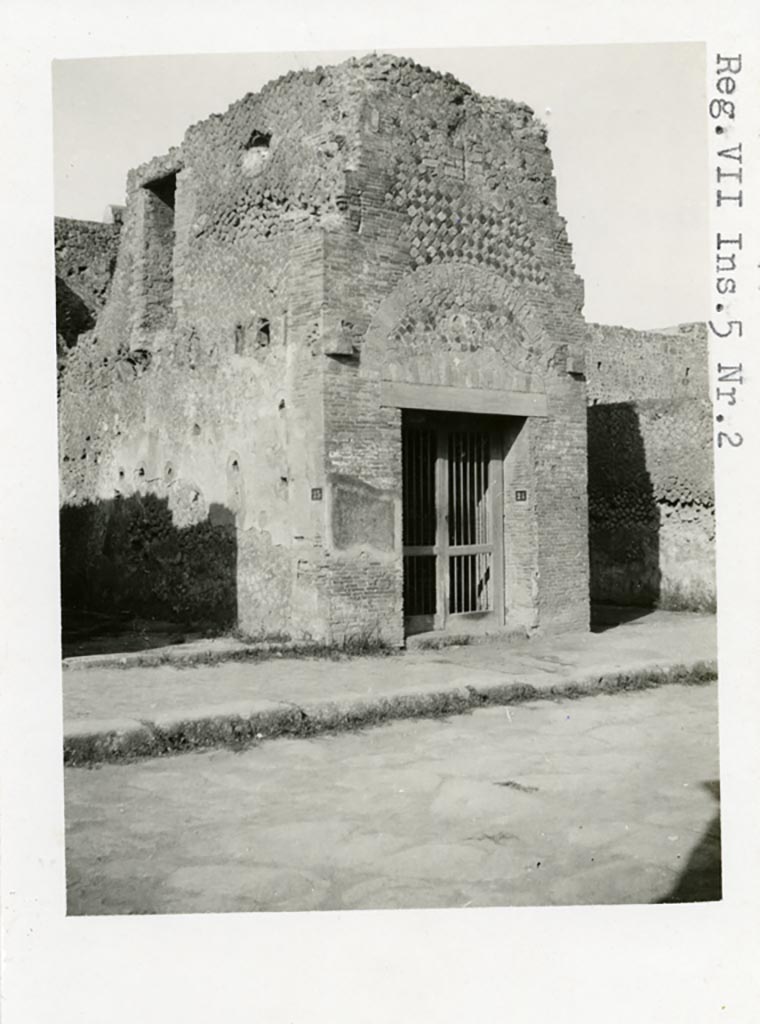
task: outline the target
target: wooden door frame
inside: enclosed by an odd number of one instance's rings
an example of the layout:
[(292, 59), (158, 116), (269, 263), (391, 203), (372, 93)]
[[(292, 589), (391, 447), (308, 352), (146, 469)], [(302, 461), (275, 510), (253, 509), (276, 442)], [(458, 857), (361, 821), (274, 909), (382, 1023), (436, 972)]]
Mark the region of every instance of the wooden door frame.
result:
[[(414, 410), (424, 417), (424, 421), (435, 429), (436, 443), (435, 476), (436, 532), (435, 543), (429, 552), (436, 558), (436, 607), (433, 616), (404, 616), (404, 630), (406, 635), (427, 630), (473, 632), (485, 631), (490, 627), (501, 628), (504, 624), (506, 615), (504, 549), (504, 455), (507, 424), (500, 416), (501, 424), (495, 417), (470, 413), (436, 413)], [(492, 609), (488, 611), (450, 613), (449, 525), (448, 452), (450, 434), (457, 429), (479, 429), (489, 435), (489, 478), (487, 512), (492, 551)]]

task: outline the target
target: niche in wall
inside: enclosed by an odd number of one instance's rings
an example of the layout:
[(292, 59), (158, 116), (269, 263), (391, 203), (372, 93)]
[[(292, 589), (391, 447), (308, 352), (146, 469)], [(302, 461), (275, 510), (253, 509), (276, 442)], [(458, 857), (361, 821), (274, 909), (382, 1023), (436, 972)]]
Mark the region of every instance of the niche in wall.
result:
[(174, 284), (173, 263), (174, 258), (176, 171), (147, 183), (143, 187), (143, 214), (144, 262), (143, 266), (144, 326), (151, 329), (167, 326), (171, 319)]

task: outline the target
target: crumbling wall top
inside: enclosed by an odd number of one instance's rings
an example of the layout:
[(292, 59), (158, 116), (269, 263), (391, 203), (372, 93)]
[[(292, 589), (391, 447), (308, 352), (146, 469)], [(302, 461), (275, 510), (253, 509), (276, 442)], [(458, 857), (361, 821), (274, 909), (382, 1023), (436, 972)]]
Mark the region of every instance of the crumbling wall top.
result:
[[(319, 102), (324, 106), (336, 102), (348, 120), (348, 108), (361, 99), (387, 87), (407, 91), (417, 99), (448, 94), (452, 103), (472, 110), (477, 107), (483, 114), (502, 119), (504, 128), (510, 131), (531, 129), (546, 141), (545, 128), (527, 104), (509, 99), (480, 95), (450, 73), (439, 72), (418, 64), (412, 58), (373, 53), (360, 57), (351, 57), (341, 64), (290, 71), (268, 82), (256, 93), (250, 92), (231, 104), (225, 112), (212, 114), (188, 127), (181, 145), (153, 158), (130, 172), (130, 188), (138, 187), (153, 179), (180, 169), (185, 150), (233, 141), (238, 125), (245, 136), (245, 126), (252, 115), (259, 114), (267, 121), (267, 113), (315, 88), (321, 92)], [(278, 127), (270, 122), (262, 126), (270, 129)], [(238, 140), (245, 145), (247, 138)]]

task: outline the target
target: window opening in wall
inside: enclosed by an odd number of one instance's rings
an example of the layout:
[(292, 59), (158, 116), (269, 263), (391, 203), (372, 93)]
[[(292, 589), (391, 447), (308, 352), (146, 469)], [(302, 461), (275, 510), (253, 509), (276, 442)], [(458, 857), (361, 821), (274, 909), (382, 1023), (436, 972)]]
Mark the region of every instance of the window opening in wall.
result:
[(245, 170), (252, 174), (256, 174), (260, 172), (269, 156), (271, 138), (270, 134), (256, 130), (253, 131), (244, 148), (243, 162), (243, 166)]
[(271, 134), (262, 132), (255, 129), (252, 133), (246, 146), (247, 150), (256, 149), (268, 149), (271, 141)]
[(174, 283), (173, 268), (175, 226), (176, 172), (146, 183), (143, 188), (144, 198), (144, 228), (145, 266), (143, 283), (145, 303), (145, 325), (148, 329), (166, 326), (171, 315)]
[(259, 318), (257, 322), (257, 342), (260, 347), (267, 347), (270, 342), (270, 323), (268, 319), (264, 318)]
[(236, 355), (253, 355), (257, 349), (266, 348), (270, 345), (270, 321), (262, 317), (257, 317), (250, 320), (246, 325), (237, 322), (234, 329), (234, 351)]
[(155, 196), (167, 207), (173, 212), (175, 207), (176, 183), (176, 172), (154, 180), (146, 184), (145, 188)]
[(242, 324), (239, 323), (235, 325), (234, 334), (234, 351), (236, 355), (241, 355), (244, 353), (245, 343), (245, 330)]

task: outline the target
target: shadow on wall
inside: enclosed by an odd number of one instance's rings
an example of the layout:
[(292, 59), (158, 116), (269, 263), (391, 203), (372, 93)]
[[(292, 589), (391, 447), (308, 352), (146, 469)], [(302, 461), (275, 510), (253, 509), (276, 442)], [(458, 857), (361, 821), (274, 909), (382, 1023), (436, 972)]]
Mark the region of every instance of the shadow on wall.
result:
[(646, 464), (645, 449), (637, 411), (632, 403), (615, 403), (588, 407), (588, 473), (590, 584), (592, 602), (645, 607), (655, 607), (660, 599), (661, 576), (660, 567), (659, 512)]
[(75, 346), (79, 335), (89, 330), (94, 326), (95, 318), (92, 310), (76, 292), (61, 278), (56, 276), (56, 323), (58, 332), (68, 349)]
[(237, 622), (237, 539), (234, 512), (221, 505), (210, 505), (208, 520), (185, 527), (175, 527), (166, 497), (135, 495), (63, 507), (60, 514), (61, 601), (64, 625), (83, 611), (96, 611), (103, 616), (129, 615), (146, 619), (163, 619), (186, 626), (228, 628)]

